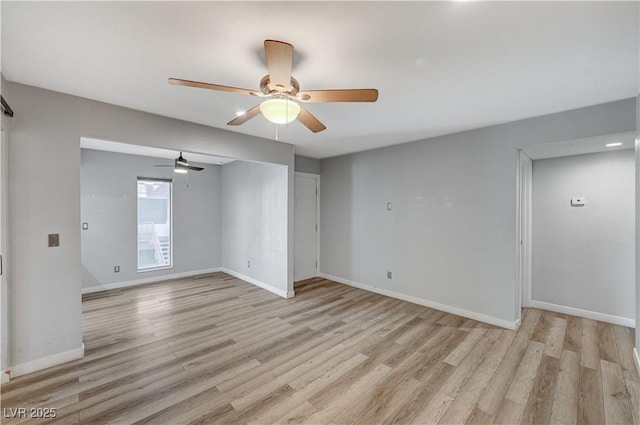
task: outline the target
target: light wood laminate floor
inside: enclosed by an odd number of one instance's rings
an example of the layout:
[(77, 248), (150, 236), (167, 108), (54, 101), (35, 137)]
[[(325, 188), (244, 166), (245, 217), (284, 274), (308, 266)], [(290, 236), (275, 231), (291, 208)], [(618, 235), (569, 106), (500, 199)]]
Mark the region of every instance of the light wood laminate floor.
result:
[[(297, 284), (295, 299), (286, 300), (223, 273), (83, 296), (85, 358), (19, 378), (1, 387), (3, 412), (13, 407), (56, 407), (57, 419), (33, 421), (72, 424), (255, 424), (411, 424), (546, 424), (626, 424), (639, 423), (640, 386), (632, 356), (633, 338), (632, 329), (534, 309), (526, 309), (520, 329), (515, 332), (317, 278)], [(27, 422), (23, 419), (2, 419), (3, 424)]]

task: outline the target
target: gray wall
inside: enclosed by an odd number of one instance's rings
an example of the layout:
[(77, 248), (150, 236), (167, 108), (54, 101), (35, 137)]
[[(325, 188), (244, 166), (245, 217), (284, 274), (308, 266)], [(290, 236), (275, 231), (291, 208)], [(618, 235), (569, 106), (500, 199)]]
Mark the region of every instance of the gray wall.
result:
[[(636, 260), (636, 318), (635, 339), (636, 361), (640, 362), (640, 93), (636, 98), (636, 132), (635, 151), (636, 159), (635, 163), (636, 175)], [(638, 372), (640, 375), (640, 363), (637, 363)]]
[[(624, 150), (585, 155), (539, 160), (533, 162), (532, 242), (533, 252), (532, 281), (532, 300), (539, 301), (635, 320), (635, 237), (635, 162), (634, 150)], [(571, 206), (570, 199), (575, 196), (585, 196), (586, 202), (584, 207)]]
[(302, 172), (314, 174), (320, 174), (320, 160), (299, 155), (295, 155), (295, 172)]
[[(0, 128), (5, 132), (6, 141), (0, 145), (1, 152), (0, 156), (1, 160), (0, 171), (0, 193), (2, 197), (0, 205), (2, 209), (2, 224), (0, 227), (0, 253), (3, 258), (3, 276), (0, 288), (0, 378), (2, 383), (8, 380), (7, 374), (1, 373), (9, 367), (9, 358), (8, 342), (9, 338), (8, 291), (8, 286), (10, 269), (9, 262), (9, 238), (7, 233), (9, 229), (8, 224), (8, 152), (8, 135), (12, 119), (0, 113)], [(6, 101), (11, 105), (10, 100), (6, 98), (6, 91), (7, 83), (3, 75), (0, 74), (0, 93), (4, 96)]]
[[(320, 272), (441, 304), (495, 319), (494, 323), (513, 324), (519, 315), (519, 304), (517, 287), (516, 178), (519, 148), (531, 145), (635, 130), (635, 98), (605, 104), (366, 152), (321, 160), (321, 233)], [(386, 280), (386, 271), (393, 271), (393, 280)], [(393, 211), (386, 211), (387, 202), (393, 202)]]
[[(81, 150), (81, 220), (88, 223), (89, 229), (81, 231), (82, 253), (82, 288), (98, 289), (105, 284), (151, 278), (209, 269), (221, 266), (221, 166), (209, 164), (192, 164), (204, 167), (202, 171), (189, 173), (189, 187), (186, 187), (186, 175), (172, 173), (174, 169), (154, 167), (154, 164), (172, 163), (170, 160), (85, 149)], [(174, 179), (173, 192), (173, 267), (169, 269), (137, 273), (137, 204), (136, 185), (137, 177), (170, 178)], [(113, 273), (114, 265), (120, 265), (120, 273)]]
[[(128, 143), (288, 165), (288, 187), (293, 187), (294, 149), (291, 145), (217, 129), (15, 83), (9, 83), (6, 92), (15, 113), (9, 138), (9, 206), (11, 238), (10, 325), (12, 366), (80, 348), (82, 343), (81, 286), (80, 141), (82, 136)], [(288, 281), (293, 282), (293, 219), (288, 219), (288, 251), (286, 255)], [(47, 233), (60, 233), (60, 247), (47, 249)], [(288, 218), (293, 214), (293, 191), (288, 192)]]
[(287, 264), (285, 260), (287, 249), (287, 168), (279, 165), (236, 161), (222, 166), (222, 244), (224, 248), (222, 254), (222, 267), (253, 279), (274, 289), (282, 296), (293, 290), (292, 283), (287, 281)]

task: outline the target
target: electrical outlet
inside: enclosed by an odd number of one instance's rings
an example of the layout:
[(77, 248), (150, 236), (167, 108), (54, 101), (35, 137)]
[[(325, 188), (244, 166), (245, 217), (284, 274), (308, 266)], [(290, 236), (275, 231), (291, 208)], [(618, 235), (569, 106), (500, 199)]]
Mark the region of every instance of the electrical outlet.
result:
[(387, 279), (392, 279), (392, 273), (391, 271), (387, 271)]
[(585, 206), (586, 201), (585, 197), (581, 196), (576, 196), (571, 198), (571, 206), (575, 206), (573, 207), (580, 206)]
[(89, 226), (88, 228), (88, 223), (84, 222), (83, 224), (82, 222), (82, 230), (88, 230)]
[(251, 265), (250, 261), (247, 261), (247, 267), (250, 268), (251, 266)]
[(388, 211), (392, 211), (392, 204), (391, 202), (387, 202), (387, 209)]
[(114, 273), (118, 273), (120, 270), (120, 266), (116, 265), (115, 267), (114, 265)]

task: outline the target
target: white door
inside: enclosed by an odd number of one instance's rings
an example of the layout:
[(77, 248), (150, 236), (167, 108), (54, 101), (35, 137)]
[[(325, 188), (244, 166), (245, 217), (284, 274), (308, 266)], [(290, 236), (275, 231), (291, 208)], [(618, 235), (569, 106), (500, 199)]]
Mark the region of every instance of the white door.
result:
[(0, 366), (1, 382), (6, 382), (9, 378), (4, 372), (8, 367), (8, 312), (6, 268), (7, 242), (7, 206), (8, 184), (7, 179), (8, 175), (7, 164), (7, 138), (6, 133), (2, 131), (0, 137), (0, 257), (0, 345), (1, 349), (0, 356)]
[(317, 196), (318, 182), (319, 176), (301, 173), (296, 173), (294, 190), (295, 196), (294, 205), (295, 211), (294, 222), (294, 281), (299, 281), (317, 276), (317, 243), (318, 237)]

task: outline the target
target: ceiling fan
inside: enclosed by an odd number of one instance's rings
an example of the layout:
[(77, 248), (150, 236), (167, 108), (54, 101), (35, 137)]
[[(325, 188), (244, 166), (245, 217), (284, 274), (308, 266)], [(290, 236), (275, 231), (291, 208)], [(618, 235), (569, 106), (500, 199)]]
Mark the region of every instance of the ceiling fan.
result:
[(183, 156), (181, 151), (179, 157), (175, 159), (174, 164), (172, 165), (153, 165), (156, 167), (174, 167), (174, 172), (184, 174), (188, 173), (189, 170), (196, 171), (201, 171), (205, 168), (194, 166), (190, 166), (187, 160)]
[(274, 40), (265, 40), (264, 45), (268, 70), (269, 74), (260, 79), (260, 91), (175, 78), (168, 78), (171, 84), (250, 95), (266, 99), (226, 124), (231, 125), (240, 125), (261, 113), (268, 120), (277, 124), (285, 124), (297, 119), (315, 134), (327, 128), (320, 121), (299, 103), (352, 102), (375, 102), (378, 97), (378, 89), (345, 89), (300, 91), (300, 86), (297, 80), (292, 77), (293, 51), (293, 46), (285, 42)]

